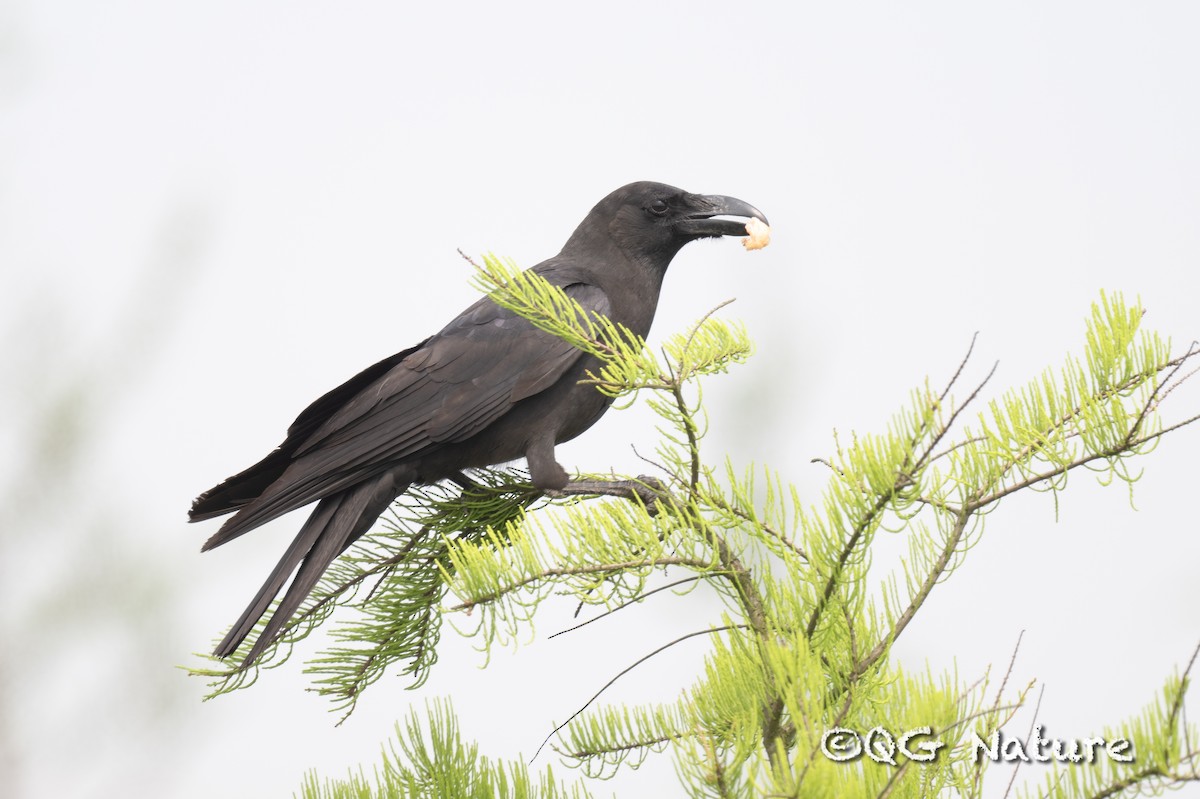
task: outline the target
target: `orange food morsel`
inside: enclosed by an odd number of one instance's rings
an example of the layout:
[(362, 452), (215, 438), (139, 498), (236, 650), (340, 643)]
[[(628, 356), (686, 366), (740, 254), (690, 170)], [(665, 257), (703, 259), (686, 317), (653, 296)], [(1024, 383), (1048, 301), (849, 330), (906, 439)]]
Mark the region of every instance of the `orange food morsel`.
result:
[(758, 218), (752, 218), (746, 223), (746, 228), (748, 236), (743, 241), (744, 247), (748, 250), (755, 250), (764, 248), (770, 243), (770, 227)]

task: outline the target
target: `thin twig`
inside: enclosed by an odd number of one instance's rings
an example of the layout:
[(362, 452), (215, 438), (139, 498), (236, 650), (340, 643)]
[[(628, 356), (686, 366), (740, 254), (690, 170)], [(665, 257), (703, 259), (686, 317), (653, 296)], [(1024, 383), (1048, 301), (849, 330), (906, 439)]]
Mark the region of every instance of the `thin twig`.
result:
[(465, 253), (462, 248), (456, 248), (459, 255), (473, 267), (478, 270), (482, 270), (482, 269), (473, 258)]
[(705, 579), (708, 575), (701, 574), (678, 580), (660, 587), (647, 591), (600, 614), (583, 622), (550, 635), (547, 639), (551, 639), (561, 635), (575, 631), (625, 608), (638, 603), (652, 595), (680, 585)]
[(719, 311), (736, 301), (736, 298), (730, 298), (723, 301), (708, 311), (699, 318), (693, 326), (683, 347), (682, 352), (686, 352), (690, 349), (695, 337), (702, 325)]
[[(1198, 644), (1180, 678), (1180, 687), (1168, 715), (1166, 727), (1172, 730), (1177, 727), (1179, 717), (1183, 709), (1183, 700), (1188, 688), (1189, 675), (1200, 653), (1200, 644)], [(1190, 749), (1190, 743), (1187, 739), (1188, 732), (1185, 724), (1184, 728), (1186, 748)], [(1169, 761), (1169, 752), (1164, 752), (1164, 761)]]
[[(1187, 380), (1196, 370), (1191, 372), (1168, 390), (1164, 390), (1164, 386), (1172, 380), (1184, 366), (1187, 358), (1191, 357), (1195, 343), (1190, 347), (1184, 358), (1179, 361), (1163, 380), (1154, 386), (1129, 430), (1125, 439), (1127, 446), (1150, 413), (1165, 397), (1169, 390), (1173, 390)], [(1160, 390), (1164, 391), (1161, 395)]]
[(957, 515), (954, 526), (939, 557), (932, 566), (924, 582), (905, 610), (897, 619), (889, 633), (876, 644), (864, 659), (855, 666), (850, 675), (851, 681), (859, 678), (877, 662), (912, 620), (917, 612), (936, 584), (940, 580), (962, 537), (973, 513), (963, 509)]
[(844, 472), (838, 469), (829, 461), (823, 458), (818, 457), (810, 458), (810, 463), (818, 463), (824, 465), (840, 476), (844, 477)]
[[(1200, 366), (1181, 376), (1173, 385), (1166, 388), (1159, 397), (1160, 403), (1172, 392), (1200, 372)], [(1186, 352), (1179, 360), (1176, 371), (1189, 359), (1200, 354), (1200, 342), (1193, 341)], [(1175, 373), (1173, 371), (1164, 382), (1169, 382)]]
[(498, 593), (482, 596), (471, 601), (460, 603), (446, 609), (450, 612), (467, 611), (477, 606), (495, 601), (505, 594), (513, 592), (527, 585), (554, 577), (573, 576), (626, 571), (638, 568), (654, 568), (664, 566), (688, 566), (712, 574), (721, 572), (712, 570), (712, 563), (690, 558), (669, 556), (640, 561), (628, 561), (613, 563), (590, 564), (571, 567), (546, 569), (536, 574), (530, 575), (502, 586)]
[[(1030, 725), (1026, 734), (1025, 740), (1029, 740), (1032, 734), (1038, 715), (1044, 694), (1045, 686), (1043, 683), (1039, 690), (1038, 698), (1030, 721)], [(1007, 799), (1011, 792), (1015, 784), (1016, 777), (1023, 762), (1018, 760), (1010, 775), (1010, 779), (1006, 787), (1003, 799)]]
[(726, 502), (722, 497), (711, 496), (706, 498), (713, 506), (730, 513), (753, 524), (760, 529), (778, 540), (807, 562), (809, 558), (808, 553), (801, 547), (779, 530), (741, 509)]
[[(992, 714), (997, 712), (1008, 682), (1014, 670), (1016, 660), (1025, 630), (1022, 629), (1012, 652), (1008, 666), (1003, 676), (992, 707)], [(978, 759), (975, 766), (972, 784), (978, 796), (983, 774), (983, 759)]]
[(620, 678), (639, 665), (669, 648), (691, 638), (736, 629), (744, 629), (747, 625), (728, 625), (689, 633), (673, 640), (642, 657), (621, 671), (611, 679), (564, 722), (556, 726), (537, 749), (531, 759), (530, 764), (534, 761), (552, 737), (564, 728), (576, 718)]
[(641, 454), (637, 449), (636, 444), (631, 444), (631, 449), (637, 458), (661, 471), (670, 477), (674, 474), (664, 465)]
[[(1000, 364), (997, 360), (987, 374), (962, 404), (954, 410), (940, 432), (931, 442), (917, 462), (917, 468), (923, 467), (930, 462), (933, 449), (938, 445), (954, 424), (963, 411), (975, 401), (983, 389), (995, 374)], [(939, 404), (945, 399), (946, 391), (939, 399)]]

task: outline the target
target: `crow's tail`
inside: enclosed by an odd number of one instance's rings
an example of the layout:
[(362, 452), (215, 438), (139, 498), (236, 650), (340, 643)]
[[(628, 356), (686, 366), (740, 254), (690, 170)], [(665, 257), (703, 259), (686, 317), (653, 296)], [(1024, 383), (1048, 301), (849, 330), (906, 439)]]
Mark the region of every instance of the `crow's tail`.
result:
[(227, 657), (235, 652), (266, 611), (298, 563), (299, 570), (280, 603), (244, 661), (247, 665), (259, 657), (275, 640), (332, 562), (367, 531), (393, 500), (407, 489), (410, 481), (400, 480), (395, 472), (389, 472), (321, 500), (250, 604), (213, 653), (220, 657)]

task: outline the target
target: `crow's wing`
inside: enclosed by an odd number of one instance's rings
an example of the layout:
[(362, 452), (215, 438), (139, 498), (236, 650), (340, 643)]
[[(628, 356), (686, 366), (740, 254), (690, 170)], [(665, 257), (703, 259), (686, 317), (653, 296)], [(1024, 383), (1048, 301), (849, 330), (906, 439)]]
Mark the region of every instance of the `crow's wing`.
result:
[(361, 391), (425, 344), (427, 340), (411, 348), (392, 355), (362, 371), (344, 383), (323, 395), (306, 407), (288, 429), (285, 441), (263, 459), (198, 496), (189, 512), (189, 520), (195, 522), (227, 514), (244, 506), (262, 494), (268, 486), (280, 477), (290, 463), (297, 449), (332, 415)]
[[(205, 545), (205, 550), (215, 547), (285, 513), (355, 485), (440, 444), (460, 442), (483, 430), (519, 401), (552, 386), (583, 355), (580, 350), (483, 297), (442, 330), (345, 401), (290, 452), (290, 461), (279, 477), (239, 510)], [(589, 313), (609, 314), (609, 298), (597, 286), (575, 282), (562, 288)]]

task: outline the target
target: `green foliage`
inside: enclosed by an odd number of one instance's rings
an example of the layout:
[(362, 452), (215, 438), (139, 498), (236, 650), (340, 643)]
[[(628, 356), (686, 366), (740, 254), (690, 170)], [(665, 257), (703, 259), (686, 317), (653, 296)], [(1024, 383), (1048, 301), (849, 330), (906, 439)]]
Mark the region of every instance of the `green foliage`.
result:
[[(469, 491), (434, 486), (410, 495), (394, 524), (367, 537), (331, 571), (265, 662), (275, 665), (337, 605), (355, 602), (362, 616), (334, 629), (335, 646), (310, 664), (319, 688), (348, 713), (366, 687), (392, 666), (420, 685), (434, 663), (442, 613), (450, 613), (485, 654), (528, 633), (543, 602), (561, 595), (608, 612), (645, 599), (666, 570), (679, 586), (706, 586), (722, 598), (723, 612), (707, 629), (688, 632), (659, 649), (698, 635), (710, 640), (702, 671), (672, 702), (646, 706), (585, 707), (554, 732), (553, 745), (563, 759), (594, 779), (669, 751), (688, 796), (981, 796), (987, 763), (972, 756), (974, 741), (1004, 728), (1030, 688), (1007, 691), (1008, 674), (989, 703), (987, 679), (965, 686), (953, 675), (908, 672), (890, 659), (889, 650), (932, 593), (964, 559), (1003, 498), (1022, 490), (1060, 492), (1080, 466), (1132, 487), (1139, 474), (1132, 466), (1161, 436), (1198, 418), (1164, 426), (1158, 410), (1197, 351), (1172, 358), (1168, 343), (1141, 328), (1142, 310), (1103, 293), (1087, 323), (1083, 354), (992, 400), (967, 423), (966, 409), (979, 400), (990, 374), (959, 402), (953, 395), (968, 359), (940, 391), (925, 383), (881, 434), (835, 437), (828, 485), (816, 504), (806, 504), (781, 476), (765, 468), (714, 467), (701, 456), (707, 426), (698, 382), (748, 358), (753, 348), (742, 328), (709, 315), (655, 351), (620, 326), (585, 312), (558, 288), (491, 256), (479, 268), (479, 283), (498, 302), (598, 358), (603, 366), (588, 380), (614, 399), (641, 393), (660, 419), (656, 477), (583, 476), (553, 495), (540, 495), (513, 472), (481, 472)], [(1134, 768), (1072, 769), (1049, 789), (1056, 796), (1105, 796), (1129, 789), (1157, 790), (1194, 778), (1200, 755), (1182, 742), (1200, 739), (1180, 713), (1186, 679), (1169, 682), (1163, 700), (1127, 726), (1142, 757)], [(867, 730), (924, 729), (942, 748), (927, 762), (899, 751), (837, 763), (823, 749), (831, 729)], [(450, 755), (464, 776), (483, 768), (445, 741), (427, 740), (412, 725), (402, 740), (404, 767), (394, 758), (384, 769), (417, 769)], [(908, 553), (880, 583), (868, 569), (879, 531), (904, 535)], [(212, 671), (217, 694), (239, 686), (255, 668)], [(398, 795), (388, 782), (372, 790), (359, 781), (326, 795)], [(454, 729), (448, 709), (436, 710), (433, 728)]]
[[(1196, 660), (1194, 656), (1185, 673), (1168, 680), (1162, 692), (1140, 715), (1116, 727), (1103, 730), (1099, 737), (1107, 741), (1128, 739), (1137, 755), (1133, 762), (1121, 762), (1100, 756), (1087, 768), (1058, 766), (1044, 781), (1044, 789), (1035, 794), (1031, 791), (1026, 794), (1053, 799), (1082, 796), (1104, 797), (1109, 796), (1160, 793), (1177, 786), (1187, 779), (1196, 780), (1195, 762), (1197, 758), (1196, 746), (1195, 729), (1182, 725), (1183, 705), (1189, 680), (1187, 675)], [(1181, 767), (1191, 763), (1191, 775), (1181, 774)]]
[(314, 774), (309, 774), (301, 788), (304, 799), (417, 799), (431, 797), (442, 799), (584, 799), (590, 795), (581, 785), (567, 785), (555, 780), (551, 768), (537, 780), (531, 778), (523, 763), (496, 763), (479, 754), (477, 745), (463, 742), (450, 704), (434, 701), (425, 714), (411, 712), (403, 729), (397, 724), (397, 742), (390, 752), (385, 752), (381, 766), (376, 768), (372, 779), (362, 773), (352, 774), (345, 780), (321, 780)]
[(242, 664), (257, 634), (266, 626), (269, 612), (228, 661), (201, 655), (211, 666), (188, 669), (190, 674), (211, 679), (209, 699), (253, 684), (262, 668), (275, 668), (288, 660), (294, 645), (318, 628), (338, 606), (353, 605), (362, 615), (333, 628), (331, 636), (337, 643), (309, 662), (306, 670), (314, 676), (315, 691), (332, 699), (336, 709), (349, 716), (362, 692), (397, 663), (400, 675), (411, 677), (411, 688), (422, 686), (435, 662), (442, 617), (439, 609), (448, 589), (442, 575), (448, 563), (447, 542), (452, 535), (467, 540), (486, 537), (540, 498), (518, 469), (481, 472), (469, 490), (458, 491), (446, 485), (413, 488), (395, 505), (382, 527), (366, 536), (333, 564), (284, 630), (280, 638), (256, 663)]

